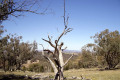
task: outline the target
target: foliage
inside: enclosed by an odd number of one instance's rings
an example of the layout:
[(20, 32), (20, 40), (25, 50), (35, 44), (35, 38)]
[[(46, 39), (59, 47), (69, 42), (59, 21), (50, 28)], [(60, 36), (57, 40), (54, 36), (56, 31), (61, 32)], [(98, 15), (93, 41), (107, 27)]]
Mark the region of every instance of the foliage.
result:
[(39, 63), (35, 63), (30, 65), (29, 66), (28, 70), (34, 72), (44, 72), (44, 68), (43, 65), (42, 65)]
[(120, 61), (120, 35), (118, 31), (117, 30), (112, 32), (111, 32), (107, 29), (103, 31), (98, 34), (99, 33), (95, 34), (96, 35), (92, 37), (95, 39), (95, 43), (97, 44), (98, 48), (96, 49), (97, 53), (98, 53), (103, 56), (104, 56), (105, 59), (109, 67), (109, 69), (114, 68), (115, 68), (115, 67)]
[[(40, 6), (39, 2), (42, 2), (39, 0), (0, 0), (0, 21), (7, 20), (9, 16), (10, 15), (16, 17), (23, 15), (23, 11), (24, 12), (29, 12), (39, 14), (44, 14), (42, 13), (37, 13), (37, 8), (41, 7)], [(20, 14), (21, 12), (22, 14)], [(34, 7), (35, 6), (37, 7)]]
[(20, 70), (21, 65), (25, 63), (25, 62), (33, 57), (33, 55), (37, 53), (37, 44), (34, 40), (33, 44), (25, 43), (26, 42), (21, 42), (22, 36), (17, 36), (16, 34), (12, 35), (11, 34), (4, 36), (2, 36), (2, 35), (4, 31), (4, 30), (1, 26), (0, 31), (1, 29), (0, 38), (0, 62), (1, 62), (0, 64), (5, 71), (8, 70), (12, 71), (13, 70)]
[(23, 67), (22, 65), (21, 70), (25, 72), (27, 69), (24, 65)]
[(78, 69), (78, 64), (75, 63), (71, 61), (67, 62), (69, 63), (64, 67), (64, 70), (74, 69)]
[(98, 68), (105, 68), (107, 65), (106, 61), (104, 57), (105, 56), (99, 55), (97, 55), (96, 58), (97, 58)]
[(78, 63), (79, 68), (87, 68), (96, 67), (98, 65), (95, 59), (94, 53), (93, 55), (90, 51), (82, 50), (82, 55), (80, 61)]

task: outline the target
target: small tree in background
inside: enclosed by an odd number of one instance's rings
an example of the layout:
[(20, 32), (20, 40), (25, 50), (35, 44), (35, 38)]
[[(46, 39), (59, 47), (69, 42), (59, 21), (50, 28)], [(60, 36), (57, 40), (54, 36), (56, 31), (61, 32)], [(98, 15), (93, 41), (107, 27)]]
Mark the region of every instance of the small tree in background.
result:
[(96, 67), (98, 65), (97, 62), (96, 58), (96, 54), (93, 49), (94, 47), (93, 48), (94, 44), (88, 44), (82, 47), (82, 49), (81, 53), (82, 53), (80, 58), (81, 58), (78, 63), (79, 68), (82, 67), (83, 68), (87, 68)]
[(16, 34), (14, 35), (8, 34), (10, 35), (2, 36), (2, 34), (3, 34), (5, 30), (4, 31), (3, 27), (1, 27), (0, 36), (0, 64), (4, 71), (9, 71), (7, 70), (11, 71), (16, 70), (20, 70), (20, 69), (22, 65), (23, 64), (28, 60), (34, 57), (32, 56), (34, 55), (38, 52), (37, 49), (37, 44), (34, 40), (33, 44), (27, 43), (28, 42), (24, 43), (26, 42), (21, 42), (22, 36), (17, 36)]

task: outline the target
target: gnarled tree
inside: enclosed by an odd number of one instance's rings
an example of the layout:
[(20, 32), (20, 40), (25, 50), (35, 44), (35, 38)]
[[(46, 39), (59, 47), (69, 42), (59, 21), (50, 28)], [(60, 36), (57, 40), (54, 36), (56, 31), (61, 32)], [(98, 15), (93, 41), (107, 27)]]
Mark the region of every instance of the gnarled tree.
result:
[[(42, 54), (45, 58), (46, 59), (49, 61), (54, 71), (55, 75), (55, 80), (64, 80), (63, 71), (64, 66), (65, 66), (72, 57), (73, 55), (65, 62), (64, 63), (63, 56), (63, 50), (67, 48), (62, 49), (62, 48), (64, 44), (62, 41), (59, 45), (59, 43), (60, 39), (69, 32), (70, 32), (74, 29), (70, 28), (68, 28), (67, 24), (68, 26), (68, 16), (66, 21), (65, 12), (65, 0), (64, 1), (64, 17), (63, 15), (64, 21), (64, 29), (62, 33), (60, 35), (54, 42), (53, 44), (51, 38), (48, 34), (48, 40), (44, 39), (41, 40), (43, 40), (48, 43), (49, 43), (50, 46), (54, 48), (54, 51), (52, 51), (48, 49), (44, 49), (43, 45), (41, 44), (43, 48)], [(52, 54), (52, 58), (53, 56), (52, 60), (50, 57), (46, 56), (45, 57), (45, 52), (47, 52), (51, 54)]]
[[(54, 41), (56, 43), (52, 43), (51, 39), (48, 34), (48, 39), (50, 40), (43, 39), (43, 40), (51, 45), (52, 48), (53, 46), (54, 50), (55, 51), (52, 51), (48, 49), (44, 49), (43, 45), (41, 44), (43, 48), (42, 54), (45, 58), (46, 59), (49, 61), (54, 71), (55, 75), (55, 80), (59, 79), (57, 80), (63, 80), (64, 79), (63, 72), (63, 68), (68, 62), (72, 57), (73, 55), (64, 63), (63, 57), (63, 53), (62, 53), (65, 48), (63, 50), (62, 48), (64, 44), (62, 41), (59, 45), (59, 40), (60, 40), (62, 36), (71, 31), (73, 29), (65, 27), (65, 29), (64, 30), (58, 38), (58, 39)], [(50, 59), (49, 57), (45, 56), (45, 52), (47, 52), (51, 54), (52, 54), (52, 57), (54, 58)]]

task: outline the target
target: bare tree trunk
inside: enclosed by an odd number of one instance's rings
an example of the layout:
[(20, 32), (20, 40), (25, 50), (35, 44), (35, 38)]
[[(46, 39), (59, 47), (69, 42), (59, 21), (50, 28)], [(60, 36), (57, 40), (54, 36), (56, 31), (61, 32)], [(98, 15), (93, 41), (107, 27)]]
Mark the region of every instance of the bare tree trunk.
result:
[(55, 74), (57, 74), (58, 71), (55, 65), (51, 59), (49, 57), (48, 59), (53, 69)]
[[(55, 74), (57, 74), (58, 71), (55, 65), (52, 60), (48, 57), (44, 55), (44, 51), (43, 49), (42, 54), (45, 58), (46, 59), (49, 61), (53, 69)], [(43, 48), (44, 49), (43, 45), (41, 44)]]
[[(48, 34), (48, 40), (44, 39), (41, 40), (43, 40), (48, 43), (49, 43), (50, 46), (54, 48), (54, 51), (52, 51), (48, 49), (44, 49), (43, 45), (41, 44), (43, 48), (42, 54), (50, 63), (54, 71), (55, 75), (55, 76), (54, 80), (64, 80), (63, 71), (64, 65), (68, 63), (68, 61), (72, 58), (73, 54), (64, 64), (62, 49), (63, 50), (62, 48), (64, 44), (62, 41), (59, 45), (59, 42), (62, 36), (67, 34), (69, 32), (73, 30), (72, 28), (67, 28), (68, 22), (68, 18), (69, 18), (68, 16), (66, 21), (65, 12), (65, 0), (64, 1), (64, 17), (63, 15), (64, 21), (64, 25), (65, 27), (63, 31), (59, 37), (57, 37), (59, 38), (54, 41), (56, 43), (52, 43), (51, 38), (53, 37), (50, 38)], [(44, 51), (48, 51), (47, 52), (52, 54), (54, 59), (53, 60), (53, 61), (48, 57), (44, 55)]]
[(63, 73), (63, 67), (62, 67), (64, 64), (62, 51), (63, 50), (59, 49), (59, 58), (61, 70)]
[(57, 74), (55, 75), (55, 79), (53, 80), (64, 80), (63, 72), (61, 67), (59, 67), (58, 70)]

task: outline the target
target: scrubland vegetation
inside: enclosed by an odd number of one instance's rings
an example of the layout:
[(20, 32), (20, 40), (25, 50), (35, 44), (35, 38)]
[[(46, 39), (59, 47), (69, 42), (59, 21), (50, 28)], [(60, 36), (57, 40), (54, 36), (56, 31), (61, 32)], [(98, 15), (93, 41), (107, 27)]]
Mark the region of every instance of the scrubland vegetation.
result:
[[(110, 32), (108, 31), (110, 30), (105, 30), (98, 34), (97, 35), (97, 39), (94, 40), (99, 44), (93, 44), (93, 43), (83, 46), (81, 51), (80, 53), (76, 53), (71, 59), (64, 67), (64, 72), (65, 70), (64, 76), (67, 77), (75, 76), (79, 77), (83, 76), (82, 77), (94, 80), (119, 80), (120, 78), (119, 76), (120, 72), (119, 67), (120, 69), (120, 56), (119, 47), (120, 41), (119, 39), (120, 35), (118, 31)], [(5, 74), (26, 75), (32, 76), (39, 73), (45, 75), (50, 75), (54, 76), (53, 71), (53, 69), (48, 61), (43, 57), (42, 52), (37, 50), (37, 43), (35, 40), (32, 44), (30, 43), (21, 42), (21, 36), (12, 35), (2, 36), (2, 34), (4, 31), (3, 27), (1, 27), (1, 39), (0, 46), (1, 44), (0, 55), (0, 67), (2, 71), (1, 70), (0, 74)], [(72, 54), (67, 53), (63, 53), (64, 61), (66, 61)], [(46, 56), (48, 56), (51, 58), (52, 58), (51, 54), (47, 53)], [(39, 62), (34, 62), (37, 60)], [(102, 34), (105, 33), (104, 35)], [(28, 61), (29, 59), (29, 63)], [(97, 40), (99, 41), (96, 41)], [(6, 72), (3, 72), (4, 71)]]
[[(98, 34), (96, 34), (92, 37), (95, 39), (95, 43), (85, 44), (87, 45), (83, 46), (80, 52), (81, 53), (76, 53), (71, 59), (64, 67), (64, 77), (68, 77), (66, 78), (73, 77), (82, 77), (82, 80), (86, 79), (95, 80), (120, 80), (120, 75), (119, 77), (120, 71), (120, 35), (118, 31), (115, 31), (111, 32), (107, 29)], [(50, 64), (44, 57), (42, 54), (42, 52), (37, 50), (37, 42), (35, 41), (32, 43), (25, 42), (21, 42), (22, 36), (13, 35), (9, 34), (11, 35), (2, 36), (2, 35), (5, 31), (3, 27), (1, 25), (0, 38), (0, 70), (1, 68), (0, 75), (0, 79), (2, 79), (3, 75), (7, 75), (11, 74), (25, 76), (25, 75), (29, 76), (33, 76), (36, 74), (41, 74), (42, 76), (46, 76), (45, 75), (54, 77), (53, 71), (54, 71)], [(65, 61), (73, 54), (65, 53), (63, 52), (64, 61)], [(48, 56), (51, 58), (52, 58), (51, 54), (47, 53), (46, 56)], [(30, 63), (27, 63), (29, 59)], [(37, 60), (40, 62), (35, 62)]]
[[(64, 72), (64, 76), (70, 78), (68, 77), (73, 77), (78, 76), (76, 77), (81, 77), (81, 76), (86, 79), (97, 80), (119, 80), (120, 78), (119, 73), (120, 75), (120, 69), (112, 70), (108, 70), (100, 71), (99, 68), (85, 68), (87, 69), (82, 68), (80, 69), (71, 69)], [(0, 75), (4, 75), (2, 74), (6, 75), (13, 74), (18, 75), (22, 75), (20, 76), (25, 75), (32, 76), (36, 74), (40, 74), (44, 76), (53, 76), (54, 78), (54, 74), (52, 72), (38, 73), (26, 71), (27, 72), (19, 71), (16, 71), (12, 72), (5, 72), (7, 73), (3, 72), (0, 72)]]
[[(64, 1), (64, 17), (63, 15), (64, 21), (64, 29), (63, 31), (57, 39), (56, 39), (53, 44), (49, 35), (48, 36), (48, 40), (44, 39), (41, 40), (43, 40), (49, 44), (55, 50), (44, 49), (44, 44), (40, 44), (43, 48), (42, 52), (38, 50), (38, 44), (35, 40), (33, 43), (26, 42), (22, 42), (22, 36), (17, 36), (19, 35), (13, 34), (3, 35), (6, 31), (2, 25), (0, 23), (0, 80), (5, 75), (13, 74), (17, 76), (17, 75), (26, 76), (34, 76), (35, 74), (39, 74), (42, 76), (46, 76), (44, 75), (51, 76), (52, 79), (55, 75), (55, 80), (64, 80), (65, 76), (67, 78), (72, 77), (72, 79), (79, 79), (75, 77), (79, 77), (82, 80), (120, 80), (120, 75), (119, 77), (120, 71), (120, 35), (119, 31), (115, 30), (116, 31), (110, 31), (107, 29), (98, 33), (90, 38), (94, 39), (94, 43), (89, 43), (82, 47), (80, 52), (78, 53), (74, 53), (68, 54), (70, 53), (65, 53), (63, 48), (62, 48), (64, 44), (63, 42), (59, 42), (62, 36), (63, 36), (72, 31), (73, 29), (68, 27), (68, 16), (66, 20), (65, 11), (65, 0)], [(19, 6), (16, 8), (13, 3), (13, 0), (6, 0), (0, 7), (0, 8), (2, 12), (0, 15), (0, 20), (1, 22), (8, 19), (8, 15), (18, 16), (20, 15), (15, 15), (12, 13), (21, 11), (36, 13), (34, 11), (26, 10), (24, 10), (24, 6), (19, 8)], [(19, 77), (20, 76), (16, 77), (19, 78)], [(62, 72), (65, 71), (64, 73)], [(52, 73), (54, 72), (55, 74)]]
[(88, 79), (95, 80), (119, 80), (120, 78), (119, 73), (120, 75), (120, 70), (111, 70), (99, 71), (99, 69), (93, 68), (86, 69), (82, 68), (77, 70), (76, 69), (72, 69), (72, 70), (65, 71), (65, 76), (69, 77), (74, 76), (82, 77), (81, 76), (81, 74), (84, 78)]

